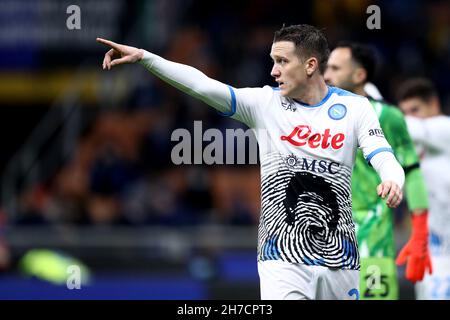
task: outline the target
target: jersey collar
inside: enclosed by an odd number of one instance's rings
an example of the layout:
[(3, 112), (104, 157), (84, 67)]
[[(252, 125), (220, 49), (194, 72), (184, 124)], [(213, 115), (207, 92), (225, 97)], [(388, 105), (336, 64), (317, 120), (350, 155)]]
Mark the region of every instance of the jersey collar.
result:
[(334, 87), (331, 87), (327, 85), (328, 91), (325, 97), (318, 103), (314, 105), (310, 105), (301, 101), (297, 100), (298, 99), (293, 99), (293, 101), (299, 104), (304, 107), (309, 108), (314, 108), (322, 106), (330, 97), (331, 95), (334, 91)]

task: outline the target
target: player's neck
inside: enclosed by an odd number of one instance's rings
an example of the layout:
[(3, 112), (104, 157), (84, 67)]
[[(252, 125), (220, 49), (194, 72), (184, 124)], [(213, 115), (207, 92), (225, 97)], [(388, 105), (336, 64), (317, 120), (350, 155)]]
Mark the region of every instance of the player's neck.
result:
[(301, 93), (293, 99), (300, 101), (302, 103), (309, 105), (315, 105), (320, 103), (325, 97), (328, 93), (328, 87), (322, 77), (317, 79), (311, 79), (310, 83), (307, 83)]
[(367, 97), (368, 96), (364, 89), (364, 86), (358, 86), (353, 90), (353, 94), (354, 92), (355, 94)]

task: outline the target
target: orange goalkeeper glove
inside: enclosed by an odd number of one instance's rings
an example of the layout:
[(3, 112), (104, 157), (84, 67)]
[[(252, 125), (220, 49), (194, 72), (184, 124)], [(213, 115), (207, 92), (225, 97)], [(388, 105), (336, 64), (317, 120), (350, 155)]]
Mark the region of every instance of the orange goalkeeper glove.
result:
[(396, 260), (396, 265), (402, 265), (407, 261), (406, 272), (406, 279), (414, 283), (422, 280), (427, 269), (430, 275), (432, 272), (432, 267), (428, 244), (428, 223), (427, 225), (428, 212), (424, 213), (419, 215), (412, 215), (412, 233), (410, 239), (400, 252)]

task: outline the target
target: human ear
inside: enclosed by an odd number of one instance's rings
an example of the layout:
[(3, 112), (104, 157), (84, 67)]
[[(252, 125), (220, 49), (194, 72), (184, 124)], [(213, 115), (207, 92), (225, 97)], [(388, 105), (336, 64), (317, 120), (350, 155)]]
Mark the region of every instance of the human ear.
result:
[(305, 63), (305, 69), (307, 76), (312, 76), (314, 73), (318, 68), (318, 61), (316, 58), (312, 57), (308, 59), (307, 59)]
[(367, 78), (367, 73), (365, 69), (363, 68), (356, 68), (352, 75), (353, 79), (352, 79), (354, 83), (359, 84), (366, 82)]

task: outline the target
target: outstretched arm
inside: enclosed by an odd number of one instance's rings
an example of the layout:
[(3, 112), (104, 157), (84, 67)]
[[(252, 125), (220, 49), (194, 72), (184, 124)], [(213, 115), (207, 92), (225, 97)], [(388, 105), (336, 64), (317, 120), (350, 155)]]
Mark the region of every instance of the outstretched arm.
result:
[(169, 61), (159, 56), (144, 50), (133, 47), (120, 44), (101, 38), (97, 38), (97, 42), (107, 45), (111, 48), (105, 55), (102, 66), (109, 71), (112, 67), (123, 64), (140, 62), (151, 72), (169, 84), (190, 95), (201, 100), (221, 112), (229, 113), (232, 108), (234, 93), (233, 88), (216, 80), (210, 78), (200, 71), (190, 66)]

